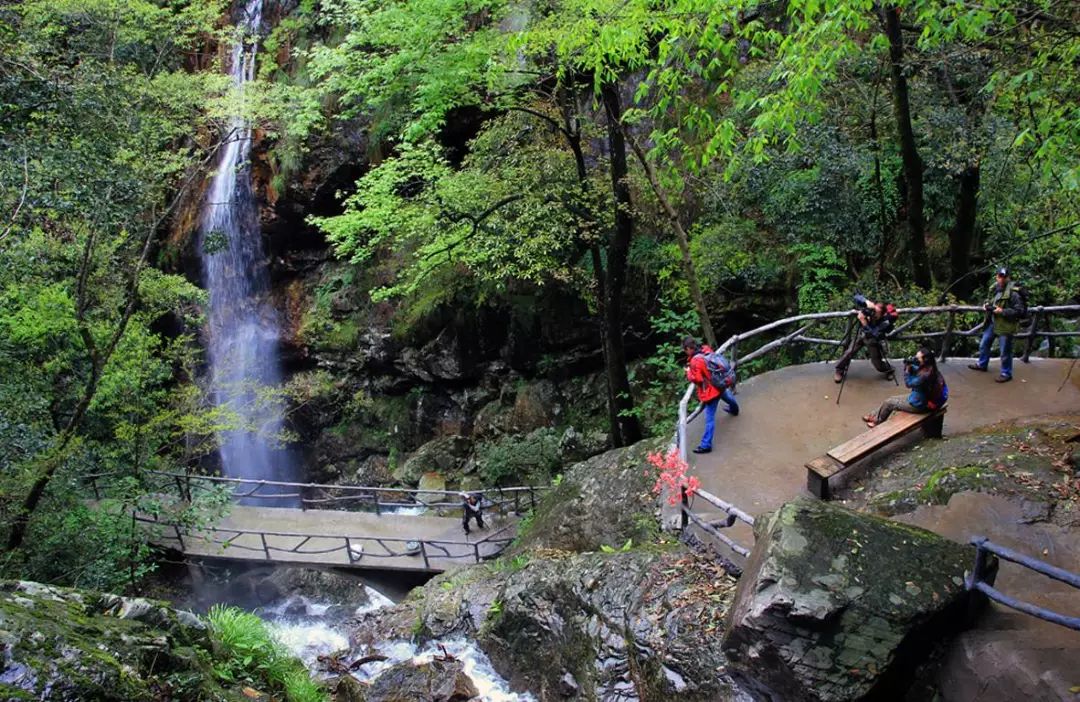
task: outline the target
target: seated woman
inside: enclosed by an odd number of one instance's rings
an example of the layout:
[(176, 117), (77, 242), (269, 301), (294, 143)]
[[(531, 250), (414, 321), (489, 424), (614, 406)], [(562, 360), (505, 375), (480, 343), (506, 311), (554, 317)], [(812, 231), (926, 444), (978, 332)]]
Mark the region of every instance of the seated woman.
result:
[(934, 354), (928, 347), (921, 347), (917, 353), (912, 364), (905, 361), (904, 367), (905, 385), (912, 390), (908, 396), (892, 396), (885, 400), (875, 413), (868, 414), (862, 418), (870, 428), (885, 421), (896, 410), (914, 413), (925, 413), (937, 410), (947, 401), (948, 389), (944, 379), (937, 367)]

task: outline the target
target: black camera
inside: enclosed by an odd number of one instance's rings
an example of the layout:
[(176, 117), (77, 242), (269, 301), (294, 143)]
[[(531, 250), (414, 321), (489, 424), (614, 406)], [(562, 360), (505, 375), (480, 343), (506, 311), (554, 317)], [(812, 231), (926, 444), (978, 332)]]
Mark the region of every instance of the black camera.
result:
[(903, 364), (906, 366), (918, 367), (919, 363), (918, 358), (914, 356), (903, 359)]
[(853, 296), (854, 309), (857, 311), (863, 311), (868, 310), (869, 306), (867, 298), (863, 295), (859, 293), (855, 293)]

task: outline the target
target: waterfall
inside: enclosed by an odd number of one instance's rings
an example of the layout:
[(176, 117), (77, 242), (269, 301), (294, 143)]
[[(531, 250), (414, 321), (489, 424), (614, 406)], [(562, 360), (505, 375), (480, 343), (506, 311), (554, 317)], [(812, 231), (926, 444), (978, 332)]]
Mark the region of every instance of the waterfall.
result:
[[(262, 244), (257, 205), (252, 188), (250, 161), (252, 130), (243, 117), (233, 117), (205, 202), (201, 218), (200, 247), (204, 279), (209, 292), (209, 354), (212, 398), (216, 405), (230, 409), (241, 422), (240, 428), (222, 433), (220, 453), (223, 474), (230, 477), (298, 482), (298, 472), (288, 451), (279, 447), (278, 438), (284, 425), (280, 402), (268, 398), (265, 389), (279, 386), (282, 378), (279, 360), (279, 319), (269, 300), (269, 278)], [(228, 70), (241, 101), (246, 83), (253, 81), (263, 0), (247, 0), (243, 16), (237, 24), (237, 35)], [(247, 500), (251, 503), (290, 507), (284, 500)]]

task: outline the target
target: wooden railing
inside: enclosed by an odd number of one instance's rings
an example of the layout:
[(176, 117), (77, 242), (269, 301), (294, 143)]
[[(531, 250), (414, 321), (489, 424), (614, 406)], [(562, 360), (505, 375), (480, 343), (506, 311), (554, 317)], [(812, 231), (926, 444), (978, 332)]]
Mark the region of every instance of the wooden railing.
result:
[[(745, 558), (749, 556), (750, 548), (737, 542), (719, 530), (733, 526), (737, 521), (741, 521), (753, 528), (754, 518), (733, 505), (702, 489), (696, 490), (691, 496), (684, 486), (681, 491), (680, 510), (681, 520), (681, 530), (685, 532), (691, 523), (707, 534), (723, 543), (736, 553)], [(693, 501), (698, 497), (725, 513), (726, 517), (718, 520), (708, 520), (692, 510)]]
[[(232, 497), (249, 502), (255, 501), (272, 506), (298, 505), (300, 509), (353, 509), (383, 514), (411, 508), (442, 509), (461, 508), (461, 492), (452, 491), (272, 481), (168, 472), (146, 471), (143, 475), (155, 481), (147, 487), (152, 491), (174, 491), (182, 500), (190, 502), (198, 492), (209, 493), (216, 486), (232, 487)], [(541, 493), (549, 488), (533, 486), (482, 489), (485, 508), (508, 513), (521, 514), (535, 507)], [(86, 477), (97, 499), (101, 499), (107, 490), (100, 481), (106, 474), (99, 474)]]
[(998, 603), (1039, 618), (1080, 632), (1080, 616), (1062, 614), (1007, 595), (994, 587), (996, 568), (991, 568), (988, 554), (992, 554), (1001, 559), (1012, 562), (1080, 590), (1080, 574), (1074, 573), (993, 543), (987, 537), (972, 537), (971, 542), (976, 548), (976, 557), (974, 566), (966, 581), (966, 589), (977, 591)]

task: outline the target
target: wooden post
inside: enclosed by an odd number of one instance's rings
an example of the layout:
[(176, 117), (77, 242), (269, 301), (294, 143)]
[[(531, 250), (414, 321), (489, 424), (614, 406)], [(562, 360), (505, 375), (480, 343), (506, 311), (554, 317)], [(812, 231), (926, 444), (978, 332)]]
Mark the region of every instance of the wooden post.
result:
[(430, 571), (431, 569), (428, 556), (426, 550), (426, 543), (424, 540), (420, 540), (420, 546), (422, 558), (426, 569)]
[(737, 370), (739, 366), (737, 352), (738, 354), (738, 342), (739, 338), (736, 334), (732, 339), (732, 343), (730, 349), (730, 360), (734, 377), (734, 382), (731, 389), (733, 394), (737, 394), (738, 378)]
[(946, 361), (951, 347), (952, 335), (954, 330), (956, 310), (954, 305), (949, 312), (947, 324), (939, 355), (939, 361)]
[(681, 496), (680, 525), (680, 530), (684, 530), (687, 528), (689, 519), (688, 513), (689, 509), (689, 500), (685, 486), (680, 487)]
[(474, 562), (478, 564), (481, 562), (480, 552), (479, 547), (479, 542), (474, 542), (473, 546), (474, 554)]
[(1038, 327), (1042, 319), (1043, 313), (1043, 307), (1039, 305), (1036, 309), (1027, 339), (1023, 358), (1023, 362), (1029, 363), (1030, 354), (1033, 349)]
[(381, 516), (381, 512), (380, 493), (376, 490), (373, 494), (375, 503), (375, 512), (377, 516)]
[(173, 525), (180, 548), (181, 553), (183, 553), (185, 548), (181, 530), (178, 524)]
[(260, 536), (266, 560), (270, 561), (270, 554), (266, 537), (265, 533), (260, 532)]
[(353, 552), (351, 546), (351, 538), (347, 536), (344, 537), (345, 541), (347, 557), (350, 565), (354, 564)]

